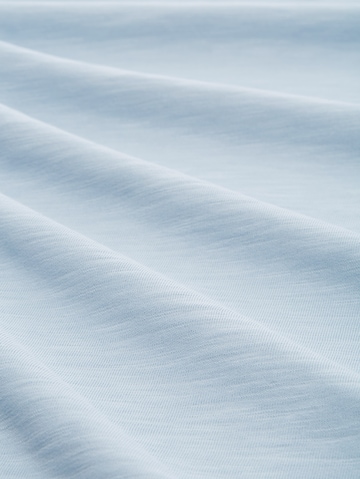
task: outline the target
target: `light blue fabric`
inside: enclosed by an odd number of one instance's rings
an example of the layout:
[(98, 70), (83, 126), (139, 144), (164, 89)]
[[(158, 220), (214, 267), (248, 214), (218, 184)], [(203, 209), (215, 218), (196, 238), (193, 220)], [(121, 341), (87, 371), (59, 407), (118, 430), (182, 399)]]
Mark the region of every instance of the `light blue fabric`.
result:
[(0, 2), (0, 477), (12, 479), (126, 479), (358, 479), (360, 475), (360, 132), (360, 5), (355, 2), (177, 2), (54, 2)]

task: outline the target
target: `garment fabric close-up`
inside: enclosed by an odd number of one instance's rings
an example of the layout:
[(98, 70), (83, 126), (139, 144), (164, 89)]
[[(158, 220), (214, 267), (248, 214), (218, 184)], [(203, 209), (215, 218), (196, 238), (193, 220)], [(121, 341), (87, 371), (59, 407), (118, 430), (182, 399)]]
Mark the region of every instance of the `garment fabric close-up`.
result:
[(239, 1), (203, 0), (128, 1), (14, 0), (0, 3), (0, 479), (360, 479), (360, 1), (324, 0)]

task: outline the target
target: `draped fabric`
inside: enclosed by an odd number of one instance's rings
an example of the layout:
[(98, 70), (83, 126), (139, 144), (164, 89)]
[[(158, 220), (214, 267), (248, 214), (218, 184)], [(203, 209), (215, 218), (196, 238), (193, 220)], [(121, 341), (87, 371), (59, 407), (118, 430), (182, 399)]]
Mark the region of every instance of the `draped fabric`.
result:
[(27, 1), (0, 2), (0, 477), (7, 479), (340, 479), (358, 479), (360, 475), (360, 3), (339, 1), (281, 2), (171, 1)]

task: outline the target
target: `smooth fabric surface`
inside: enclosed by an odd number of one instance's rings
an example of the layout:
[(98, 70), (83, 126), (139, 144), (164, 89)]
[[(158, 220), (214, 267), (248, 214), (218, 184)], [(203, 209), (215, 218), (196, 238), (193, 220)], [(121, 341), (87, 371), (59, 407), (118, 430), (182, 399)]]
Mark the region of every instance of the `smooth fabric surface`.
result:
[(360, 475), (360, 2), (254, 2), (190, 1), (36, 2), (0, 1), (0, 478), (136, 479), (358, 479)]

